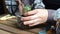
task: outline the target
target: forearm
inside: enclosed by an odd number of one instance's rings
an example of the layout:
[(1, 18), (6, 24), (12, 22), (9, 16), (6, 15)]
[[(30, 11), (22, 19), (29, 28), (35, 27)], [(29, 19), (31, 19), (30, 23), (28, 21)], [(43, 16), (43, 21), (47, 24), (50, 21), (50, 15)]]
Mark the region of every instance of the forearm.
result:
[(56, 10), (48, 10), (48, 20), (55, 20), (55, 21), (60, 18), (60, 8)]
[(56, 11), (57, 10), (52, 10), (48, 9), (48, 17), (46, 23), (51, 24), (53, 24), (57, 21), (54, 20), (54, 16), (53, 15)]

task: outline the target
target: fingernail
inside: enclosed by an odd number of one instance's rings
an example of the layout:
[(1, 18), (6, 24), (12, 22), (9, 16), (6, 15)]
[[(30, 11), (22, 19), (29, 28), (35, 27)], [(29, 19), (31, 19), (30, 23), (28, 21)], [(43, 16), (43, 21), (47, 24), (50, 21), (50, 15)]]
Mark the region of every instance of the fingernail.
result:
[(24, 22), (24, 25), (26, 25), (26, 22)]

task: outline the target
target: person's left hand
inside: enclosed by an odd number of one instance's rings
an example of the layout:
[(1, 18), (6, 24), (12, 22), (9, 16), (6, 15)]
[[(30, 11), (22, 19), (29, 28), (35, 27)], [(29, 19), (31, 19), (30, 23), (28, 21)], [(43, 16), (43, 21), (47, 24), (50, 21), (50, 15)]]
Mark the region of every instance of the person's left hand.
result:
[(26, 13), (25, 14), (26, 17), (22, 17), (22, 20), (24, 25), (33, 26), (44, 23), (47, 21), (48, 15), (48, 11), (45, 9), (37, 9), (30, 11)]

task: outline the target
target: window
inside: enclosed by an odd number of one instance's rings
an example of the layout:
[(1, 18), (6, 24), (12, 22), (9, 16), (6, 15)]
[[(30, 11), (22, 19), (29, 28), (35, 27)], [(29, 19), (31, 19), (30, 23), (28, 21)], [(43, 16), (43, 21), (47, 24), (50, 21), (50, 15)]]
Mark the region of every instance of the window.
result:
[(6, 9), (7, 8), (9, 13), (12, 15), (14, 15), (14, 13), (15, 13), (17, 9), (15, 8), (17, 8), (17, 4), (16, 4), (15, 0), (5, 0), (6, 5)]

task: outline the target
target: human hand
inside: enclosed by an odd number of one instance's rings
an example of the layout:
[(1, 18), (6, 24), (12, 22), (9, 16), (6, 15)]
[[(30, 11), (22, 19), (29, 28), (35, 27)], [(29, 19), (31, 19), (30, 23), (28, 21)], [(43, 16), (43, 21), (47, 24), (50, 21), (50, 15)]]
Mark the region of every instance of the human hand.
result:
[(45, 9), (37, 9), (30, 11), (25, 13), (25, 14), (23, 15), (27, 17), (22, 17), (22, 19), (20, 20), (22, 20), (24, 25), (33, 26), (40, 24), (41, 24), (47, 21), (48, 15), (48, 11)]

